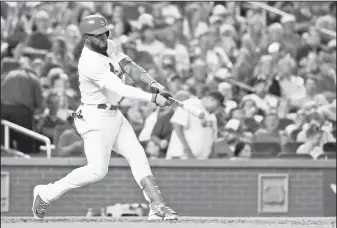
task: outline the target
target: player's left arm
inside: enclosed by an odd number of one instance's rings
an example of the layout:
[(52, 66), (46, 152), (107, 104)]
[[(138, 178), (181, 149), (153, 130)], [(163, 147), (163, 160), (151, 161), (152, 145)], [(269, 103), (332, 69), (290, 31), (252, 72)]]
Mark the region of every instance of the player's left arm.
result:
[(157, 92), (162, 92), (165, 88), (149, 75), (147, 71), (137, 64), (121, 51), (114, 42), (109, 40), (108, 45), (108, 51), (111, 51), (116, 57), (119, 64), (119, 65), (123, 71), (125, 73), (131, 77), (135, 82), (141, 82), (146, 84), (151, 87), (151, 89)]

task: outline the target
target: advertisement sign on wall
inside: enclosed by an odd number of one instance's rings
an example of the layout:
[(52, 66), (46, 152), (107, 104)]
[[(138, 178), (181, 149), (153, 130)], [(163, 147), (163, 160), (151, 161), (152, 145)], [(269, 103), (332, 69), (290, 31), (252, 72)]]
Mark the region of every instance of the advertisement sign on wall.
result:
[(278, 174), (272, 173), (270, 174), (259, 174), (258, 181), (258, 213), (287, 213), (289, 205), (289, 178), (288, 174)]

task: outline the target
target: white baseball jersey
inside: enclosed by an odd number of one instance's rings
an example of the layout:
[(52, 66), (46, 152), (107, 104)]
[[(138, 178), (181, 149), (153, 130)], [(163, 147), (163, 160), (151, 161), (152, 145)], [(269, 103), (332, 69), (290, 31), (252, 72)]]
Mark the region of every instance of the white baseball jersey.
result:
[[(207, 159), (211, 153), (212, 146), (217, 134), (217, 122), (215, 114), (208, 113), (201, 103), (201, 100), (195, 97), (192, 97), (182, 103), (192, 105), (200, 110), (204, 111), (206, 115), (204, 119), (208, 126), (203, 126), (201, 120), (183, 110), (182, 108), (178, 107), (175, 112), (170, 121), (171, 123), (178, 124), (183, 126), (183, 131), (187, 142), (196, 158), (201, 159)], [(166, 155), (166, 159), (170, 159), (174, 157), (178, 157), (185, 158), (185, 154), (183, 146), (175, 131), (173, 131), (171, 136)]]
[(124, 97), (126, 97), (151, 101), (151, 94), (145, 92), (133, 87), (125, 85), (125, 76), (119, 65), (120, 60), (129, 57), (119, 50), (116, 45), (112, 40), (108, 40), (108, 47), (107, 52), (109, 57), (107, 57), (91, 50), (88, 47), (84, 46), (80, 57), (78, 66), (79, 78), (79, 86), (81, 94), (81, 101), (85, 104), (105, 104), (118, 105), (118, 102)]

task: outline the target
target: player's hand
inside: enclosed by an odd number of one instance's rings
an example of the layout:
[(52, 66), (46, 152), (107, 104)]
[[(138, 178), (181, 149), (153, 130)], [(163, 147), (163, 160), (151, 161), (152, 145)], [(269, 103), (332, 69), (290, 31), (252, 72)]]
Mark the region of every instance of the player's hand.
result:
[(163, 86), (157, 82), (152, 83), (150, 86), (152, 94), (153, 93), (159, 93), (167, 99), (171, 97), (172, 97), (172, 95), (164, 90), (165, 89), (164, 86)]
[(161, 84), (157, 82), (153, 82), (152, 84), (151, 82), (150, 88), (152, 93), (160, 93), (164, 91), (165, 87), (161, 85)]
[(153, 93), (152, 96), (152, 102), (153, 102), (159, 106), (162, 107), (170, 106), (172, 102), (166, 98), (161, 94)]

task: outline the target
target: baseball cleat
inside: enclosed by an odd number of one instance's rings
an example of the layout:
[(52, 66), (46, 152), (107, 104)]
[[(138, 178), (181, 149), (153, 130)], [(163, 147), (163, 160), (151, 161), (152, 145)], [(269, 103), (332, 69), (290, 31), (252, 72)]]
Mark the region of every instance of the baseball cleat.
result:
[(178, 214), (174, 210), (162, 203), (163, 204), (157, 205), (150, 204), (150, 209), (149, 213), (148, 220), (178, 220)]
[(47, 211), (47, 207), (48, 209), (49, 204), (42, 200), (42, 199), (39, 194), (39, 190), (42, 186), (40, 185), (35, 187), (33, 192), (34, 197), (32, 210), (33, 212), (34, 217), (36, 220), (40, 220), (44, 219), (45, 214)]

